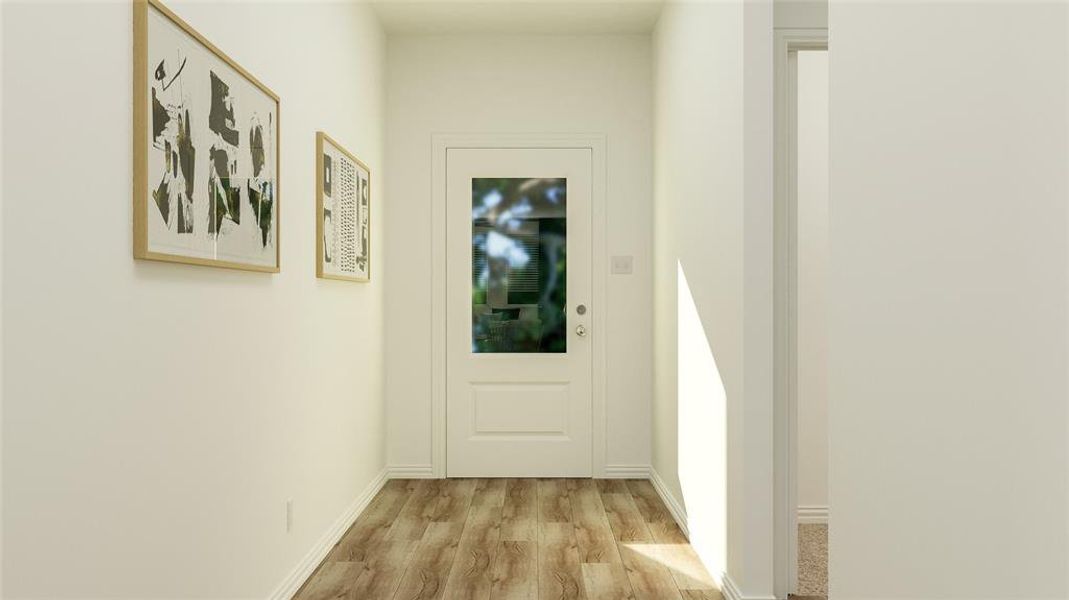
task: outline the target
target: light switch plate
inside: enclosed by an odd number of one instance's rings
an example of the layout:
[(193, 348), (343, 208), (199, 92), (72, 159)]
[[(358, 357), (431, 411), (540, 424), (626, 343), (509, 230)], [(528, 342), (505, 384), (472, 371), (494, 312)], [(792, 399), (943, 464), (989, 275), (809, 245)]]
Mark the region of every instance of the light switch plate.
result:
[(631, 274), (633, 270), (633, 256), (613, 256), (611, 259), (611, 270), (612, 274)]

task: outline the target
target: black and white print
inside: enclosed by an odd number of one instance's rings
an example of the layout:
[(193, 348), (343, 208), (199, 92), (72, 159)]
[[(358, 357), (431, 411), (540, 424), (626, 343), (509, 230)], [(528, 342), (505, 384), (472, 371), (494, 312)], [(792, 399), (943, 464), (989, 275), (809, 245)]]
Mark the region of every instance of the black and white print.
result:
[(370, 195), (369, 172), (361, 163), (339, 147), (328, 137), (321, 134), (321, 198), (322, 206), (321, 219), (322, 251), (320, 272), (322, 276), (366, 281), (369, 276), (370, 249), (369, 230), (370, 226), (369, 209)]
[(147, 251), (154, 253), (277, 269), (277, 101), (152, 6), (148, 12), (147, 51), (150, 88), (147, 215)]

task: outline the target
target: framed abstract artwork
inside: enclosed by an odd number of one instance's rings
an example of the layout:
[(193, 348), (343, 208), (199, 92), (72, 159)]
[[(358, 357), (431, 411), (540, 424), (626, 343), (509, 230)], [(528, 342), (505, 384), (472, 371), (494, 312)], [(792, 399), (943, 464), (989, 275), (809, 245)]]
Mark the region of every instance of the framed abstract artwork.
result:
[(317, 259), (316, 277), (362, 282), (370, 281), (370, 172), (367, 166), (323, 132), (318, 132), (316, 137)]
[(134, 0), (134, 258), (267, 272), (279, 272), (279, 97), (156, 0)]

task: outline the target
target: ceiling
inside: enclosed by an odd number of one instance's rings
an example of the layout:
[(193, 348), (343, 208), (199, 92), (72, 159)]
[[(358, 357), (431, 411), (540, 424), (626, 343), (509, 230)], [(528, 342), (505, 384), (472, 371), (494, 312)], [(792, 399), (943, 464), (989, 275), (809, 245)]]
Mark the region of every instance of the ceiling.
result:
[(387, 33), (433, 34), (512, 33), (562, 34), (645, 33), (652, 31), (665, 0), (478, 0), (468, 1), (446, 0), (373, 0), (372, 3)]

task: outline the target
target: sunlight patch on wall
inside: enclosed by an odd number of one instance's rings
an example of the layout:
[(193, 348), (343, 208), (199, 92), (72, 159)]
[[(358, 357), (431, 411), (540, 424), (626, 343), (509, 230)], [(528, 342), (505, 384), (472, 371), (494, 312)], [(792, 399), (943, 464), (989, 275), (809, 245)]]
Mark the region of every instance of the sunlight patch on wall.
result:
[(677, 317), (678, 385), (679, 476), (685, 503), (691, 543), (711, 574), (724, 573), (726, 562), (726, 392), (712, 351), (707, 338), (682, 265), (677, 263), (678, 309)]

